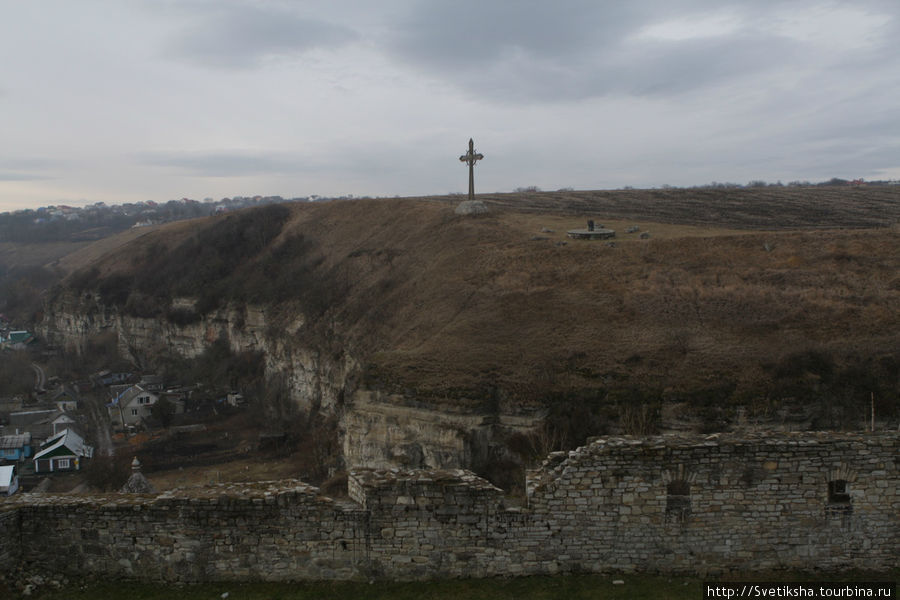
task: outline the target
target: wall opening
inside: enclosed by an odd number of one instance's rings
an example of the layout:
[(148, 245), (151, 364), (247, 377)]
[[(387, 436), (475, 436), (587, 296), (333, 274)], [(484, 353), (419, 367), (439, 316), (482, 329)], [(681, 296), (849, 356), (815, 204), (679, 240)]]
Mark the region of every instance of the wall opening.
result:
[(835, 479), (828, 482), (828, 500), (827, 509), (829, 513), (838, 514), (850, 514), (852, 511), (852, 504), (849, 492), (849, 482), (844, 479)]
[(685, 480), (679, 479), (671, 481), (667, 485), (666, 514), (666, 522), (684, 523), (690, 517), (691, 511), (690, 484)]

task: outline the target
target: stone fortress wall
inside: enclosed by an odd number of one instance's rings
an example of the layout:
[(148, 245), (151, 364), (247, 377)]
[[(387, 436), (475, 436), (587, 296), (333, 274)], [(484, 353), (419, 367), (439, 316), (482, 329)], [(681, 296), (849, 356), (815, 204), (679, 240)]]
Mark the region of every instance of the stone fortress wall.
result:
[(84, 573), (162, 581), (345, 579), (364, 578), (414, 579), (577, 572), (635, 571), (708, 573), (781, 569), (890, 569), (900, 563), (900, 434), (799, 433), (639, 438), (601, 438), (571, 453), (555, 453), (527, 478), (527, 507), (506, 508), (502, 491), (467, 471), (353, 471), (348, 481), (349, 499), (336, 500), (320, 496), (317, 489), (297, 481), (223, 485), (144, 496), (73, 496), (23, 495), (0, 501), (0, 568), (24, 567), (64, 573)]

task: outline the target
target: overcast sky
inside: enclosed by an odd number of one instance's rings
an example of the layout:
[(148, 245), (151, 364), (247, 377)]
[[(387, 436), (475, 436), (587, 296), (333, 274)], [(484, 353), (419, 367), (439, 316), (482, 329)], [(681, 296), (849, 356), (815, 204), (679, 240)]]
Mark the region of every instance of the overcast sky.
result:
[(256, 195), (424, 195), (466, 191), (468, 171), (458, 159), (471, 136), (485, 157), (476, 168), (476, 192), (511, 191), (517, 187), (599, 189), (722, 182), (821, 180), (833, 177), (900, 178), (900, 2), (894, 0), (821, 1), (817, 0), (378, 0), (267, 1), (235, 0), (0, 0), (0, 211), (47, 205)]

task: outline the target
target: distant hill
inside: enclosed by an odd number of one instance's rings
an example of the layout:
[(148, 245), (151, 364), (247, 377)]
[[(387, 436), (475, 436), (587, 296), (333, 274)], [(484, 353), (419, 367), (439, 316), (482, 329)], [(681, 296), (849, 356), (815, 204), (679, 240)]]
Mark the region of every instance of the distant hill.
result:
[[(880, 414), (897, 414), (900, 385), (900, 187), (880, 187), (723, 189), (529, 193), (478, 196), (491, 210), (484, 216), (459, 216), (453, 210), (462, 197), (338, 201), (268, 206), (158, 227), (131, 238), (109, 238), (110, 251), (88, 261), (59, 262), (80, 267), (65, 280), (66, 290), (98, 293), (104, 302), (132, 315), (190, 322), (226, 303), (265, 305), (286, 323), (302, 312), (308, 323), (300, 335), (351, 351), (361, 364), (361, 385), (440, 403), (474, 395), (500, 403), (623, 402), (652, 399), (689, 403), (711, 423), (722, 406), (746, 405), (751, 412), (777, 411), (783, 401), (829, 404), (820, 412), (821, 426), (839, 425), (846, 411), (860, 411), (873, 394)], [(615, 244), (570, 240), (565, 230), (584, 227), (587, 219), (616, 230)], [(197, 298), (193, 312), (172, 304), (175, 297)]]
[[(32, 320), (39, 309), (39, 296), (69, 270), (76, 268), (85, 257), (98, 256), (107, 245), (97, 245), (78, 258), (63, 260), (68, 255), (95, 242), (135, 228), (138, 236), (145, 227), (216, 214), (253, 206), (285, 202), (284, 198), (255, 196), (227, 198), (202, 202), (185, 198), (162, 203), (152, 201), (114, 205), (98, 203), (84, 207), (51, 206), (0, 213), (0, 313), (9, 315), (15, 322), (25, 323)], [(306, 201), (306, 198), (297, 198), (290, 201)]]

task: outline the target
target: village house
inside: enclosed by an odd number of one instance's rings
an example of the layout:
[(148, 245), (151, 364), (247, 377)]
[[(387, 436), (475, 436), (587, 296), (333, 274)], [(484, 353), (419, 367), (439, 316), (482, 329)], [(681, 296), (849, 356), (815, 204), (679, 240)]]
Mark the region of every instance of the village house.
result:
[(34, 440), (43, 440), (56, 435), (65, 429), (73, 427), (76, 423), (76, 419), (70, 414), (60, 410), (54, 405), (42, 407), (35, 407), (28, 410), (14, 412), (9, 414), (9, 427), (14, 428), (18, 432), (29, 432)]
[(56, 406), (58, 410), (68, 412), (76, 411), (78, 409), (79, 397), (78, 393), (71, 387), (63, 385), (60, 385), (53, 394), (52, 401)]
[(5, 466), (0, 466), (0, 496), (10, 496), (16, 492), (19, 486), (17, 469), (16, 465), (9, 465)]
[(156, 393), (163, 391), (164, 387), (164, 381), (161, 376), (153, 374), (147, 374), (140, 377), (138, 384), (145, 390)]
[(9, 423), (10, 427), (16, 427), (23, 431), (30, 426), (44, 420), (58, 412), (55, 407), (43, 406), (32, 406), (27, 409), (11, 412), (9, 415)]
[(32, 437), (30, 432), (25, 433), (0, 436), (0, 464), (5, 461), (8, 462), (15, 462), (22, 461), (31, 457), (32, 453)]
[(160, 399), (166, 400), (171, 407), (172, 414), (180, 415), (185, 413), (187, 409), (187, 404), (191, 397), (193, 391), (193, 387), (179, 387), (165, 390), (160, 393)]
[(113, 398), (107, 406), (110, 418), (115, 427), (122, 428), (139, 424), (143, 420), (151, 416), (151, 408), (159, 399), (158, 395), (145, 389), (139, 385), (131, 385), (120, 391), (116, 386)]
[(49, 423), (50, 435), (54, 436), (65, 429), (70, 429), (75, 428), (78, 424), (75, 418), (65, 411), (59, 411), (54, 415), (48, 419)]
[(112, 372), (105, 370), (97, 373), (92, 377), (101, 385), (109, 386), (126, 382), (132, 375), (131, 373), (123, 372)]
[(16, 350), (20, 350), (25, 348), (30, 343), (34, 340), (34, 336), (30, 332), (22, 330), (17, 331), (11, 331), (5, 334), (0, 334), (0, 347)]
[(63, 471), (73, 471), (80, 470), (82, 465), (82, 459), (93, 457), (93, 447), (85, 444), (83, 438), (73, 430), (67, 429), (43, 443), (39, 452), (34, 455), (34, 473), (47, 473)]

